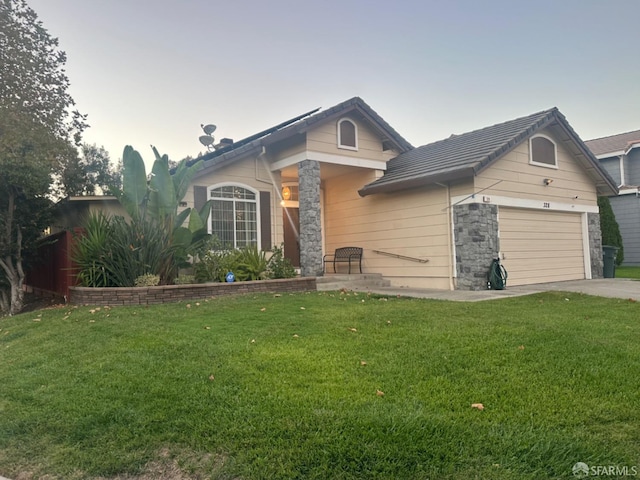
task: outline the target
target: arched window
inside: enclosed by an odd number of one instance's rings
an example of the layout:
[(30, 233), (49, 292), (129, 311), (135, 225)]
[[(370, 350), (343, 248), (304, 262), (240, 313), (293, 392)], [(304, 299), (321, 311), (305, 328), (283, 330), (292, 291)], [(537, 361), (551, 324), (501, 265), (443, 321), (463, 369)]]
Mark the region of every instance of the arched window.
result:
[(256, 192), (245, 186), (233, 184), (212, 186), (209, 190), (209, 197), (212, 201), (212, 206), (209, 224), (209, 232), (217, 237), (225, 249), (240, 248), (250, 245), (258, 245), (258, 202)]
[(357, 127), (355, 123), (348, 119), (341, 119), (338, 123), (337, 128), (338, 144), (338, 148), (354, 150), (358, 150), (357, 137)]
[(557, 168), (557, 159), (556, 144), (548, 137), (542, 135), (538, 135), (530, 138), (530, 163), (541, 166)]

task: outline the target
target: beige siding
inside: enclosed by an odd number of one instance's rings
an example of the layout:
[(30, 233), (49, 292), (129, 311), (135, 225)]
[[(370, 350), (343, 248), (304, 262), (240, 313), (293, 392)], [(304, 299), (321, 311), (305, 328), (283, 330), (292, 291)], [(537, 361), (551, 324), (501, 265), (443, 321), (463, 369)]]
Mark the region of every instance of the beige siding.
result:
[(358, 158), (385, 161), (397, 155), (397, 152), (389, 151), (383, 151), (381, 138), (364, 122), (350, 117), (343, 117), (348, 118), (357, 125), (358, 145), (358, 151), (346, 149), (338, 148), (337, 143), (337, 121), (333, 121), (327, 122), (307, 132), (307, 149), (313, 151), (329, 154)]
[[(374, 195), (361, 198), (356, 191), (374, 178), (372, 171), (366, 179), (362, 173), (354, 173), (332, 178), (324, 182), (324, 206), (325, 252), (331, 252), (341, 246), (360, 246), (364, 248), (363, 271), (379, 273), (398, 286), (448, 289), (449, 285), (449, 273), (451, 269), (451, 262), (448, 230), (447, 189), (437, 188), (428, 190), (420, 189), (389, 195)], [(422, 259), (429, 259), (428, 263), (421, 263), (376, 254), (375, 250)]]
[(451, 197), (466, 196), (470, 195), (474, 193), (474, 182), (472, 178), (453, 182), (450, 183), (450, 193)]
[(233, 183), (246, 185), (258, 191), (269, 191), (271, 195), (271, 217), (272, 245), (278, 245), (283, 242), (282, 208), (280, 204), (279, 193), (280, 176), (279, 172), (273, 172), (273, 177), (278, 187), (274, 186), (263, 161), (254, 157), (249, 157), (236, 161), (225, 167), (208, 172), (201, 176), (197, 176), (192, 182), (185, 196), (186, 207), (194, 207), (194, 185), (209, 187), (222, 183)]
[[(482, 195), (495, 195), (536, 200), (543, 202), (570, 203), (581, 205), (595, 205), (597, 200), (596, 190), (593, 182), (582, 167), (562, 144), (550, 131), (541, 131), (556, 142), (558, 167), (557, 169), (529, 164), (529, 142), (525, 141), (478, 175), (475, 181), (475, 187), (476, 191), (489, 187)], [(553, 179), (552, 183), (548, 186), (543, 183), (546, 178)]]
[(583, 252), (582, 225), (581, 214), (577, 213), (534, 210), (500, 207), (499, 212), (500, 247), (502, 262), (508, 272), (508, 285), (512, 286), (557, 281), (585, 279)]
[(269, 161), (273, 162), (284, 159), (289, 157), (306, 151), (306, 143), (304, 135), (298, 135), (294, 137), (278, 143), (269, 147), (268, 152)]

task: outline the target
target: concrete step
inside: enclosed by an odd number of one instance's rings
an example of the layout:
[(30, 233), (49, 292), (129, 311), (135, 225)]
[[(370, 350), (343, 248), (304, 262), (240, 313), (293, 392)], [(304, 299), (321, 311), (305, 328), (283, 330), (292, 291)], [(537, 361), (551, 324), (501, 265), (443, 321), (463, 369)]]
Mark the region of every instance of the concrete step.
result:
[(385, 279), (379, 274), (328, 274), (316, 278), (317, 291), (329, 291), (345, 289), (349, 290), (356, 289), (361, 290), (370, 287), (383, 287), (390, 286), (390, 281)]

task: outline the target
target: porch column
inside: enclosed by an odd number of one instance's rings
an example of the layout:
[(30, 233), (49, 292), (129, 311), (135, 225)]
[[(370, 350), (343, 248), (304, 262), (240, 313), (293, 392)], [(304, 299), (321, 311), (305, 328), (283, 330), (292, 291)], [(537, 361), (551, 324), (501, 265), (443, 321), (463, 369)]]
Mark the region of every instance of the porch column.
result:
[(455, 238), (457, 278), (457, 290), (487, 290), (488, 273), (493, 259), (498, 257), (500, 249), (498, 221), (498, 209), (496, 205), (472, 203), (472, 204), (454, 206), (453, 211)]
[(587, 218), (589, 242), (591, 270), (591, 279), (603, 278), (603, 261), (602, 240), (600, 224), (600, 213), (587, 213)]
[(317, 161), (305, 160), (298, 163), (300, 234), (299, 235), (301, 276), (323, 276), (321, 219), (320, 202), (320, 166)]

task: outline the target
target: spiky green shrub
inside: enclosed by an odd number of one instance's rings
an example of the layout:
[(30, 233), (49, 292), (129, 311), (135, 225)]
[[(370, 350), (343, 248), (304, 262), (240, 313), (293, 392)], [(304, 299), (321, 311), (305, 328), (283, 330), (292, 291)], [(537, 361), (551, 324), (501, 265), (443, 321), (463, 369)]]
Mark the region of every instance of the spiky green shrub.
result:
[(72, 254), (73, 260), (77, 264), (79, 271), (77, 276), (78, 282), (81, 286), (92, 287), (104, 287), (113, 286), (113, 280), (111, 276), (111, 271), (109, 267), (109, 240), (111, 232), (110, 219), (100, 212), (91, 214), (86, 221), (84, 235), (75, 237), (74, 248)]
[(175, 247), (168, 244), (167, 237), (168, 233), (151, 222), (128, 222), (121, 216), (110, 217), (100, 213), (93, 213), (87, 218), (84, 234), (76, 238), (75, 245), (72, 256), (79, 269), (78, 279), (81, 286), (96, 287), (123, 287), (134, 286), (137, 278), (149, 272), (178, 271), (175, 262)]
[(615, 246), (619, 248), (617, 254), (615, 263), (617, 265), (621, 265), (624, 259), (624, 251), (622, 238), (619, 227), (608, 197), (600, 196), (602, 197), (598, 197), (598, 204), (600, 215), (600, 225), (603, 245)]

